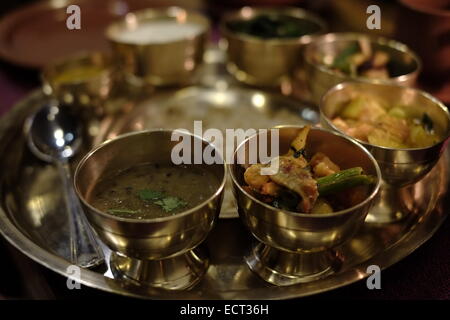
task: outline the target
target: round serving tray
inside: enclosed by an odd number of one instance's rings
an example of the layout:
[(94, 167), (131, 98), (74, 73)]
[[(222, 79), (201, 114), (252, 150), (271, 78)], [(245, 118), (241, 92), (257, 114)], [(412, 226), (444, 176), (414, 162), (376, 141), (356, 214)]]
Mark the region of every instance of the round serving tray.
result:
[[(198, 285), (188, 291), (170, 292), (138, 285), (114, 277), (108, 263), (93, 270), (81, 269), (80, 282), (87, 286), (118, 294), (145, 298), (166, 299), (286, 299), (319, 293), (350, 284), (367, 276), (366, 270), (369, 265), (376, 265), (384, 269), (404, 258), (431, 237), (447, 215), (450, 157), (448, 150), (436, 166), (423, 180), (401, 192), (398, 200), (410, 211), (409, 216), (400, 222), (378, 226), (366, 224), (359, 230), (356, 236), (336, 250), (344, 262), (339, 271), (326, 278), (312, 282), (288, 287), (275, 287), (267, 284), (254, 275), (243, 262), (243, 258), (250, 248), (252, 238), (239, 219), (220, 219), (205, 243), (205, 247), (209, 250), (211, 265), (206, 275)], [(66, 248), (67, 227), (57, 175), (53, 167), (38, 160), (27, 149), (22, 130), (23, 120), (39, 106), (44, 96), (37, 90), (19, 103), (0, 122), (0, 149), (2, 170), (0, 174), (0, 231), (10, 243), (35, 261), (64, 276), (69, 276), (71, 263), (59, 257)], [(240, 99), (251, 99), (256, 94), (252, 89), (228, 89), (223, 92), (230, 100), (232, 95), (239, 95)], [(270, 110), (278, 98), (267, 93), (256, 92), (263, 95), (266, 102), (265, 107)], [(115, 121), (111, 121), (106, 132), (127, 131)], [(195, 86), (177, 97), (186, 97), (194, 90), (197, 96), (201, 90), (212, 91)], [(136, 112), (149, 112), (149, 105), (135, 108)], [(298, 104), (297, 116), (303, 114), (305, 109)], [(106, 251), (107, 261), (110, 254)], [(129, 115), (128, 119), (137, 119)]]

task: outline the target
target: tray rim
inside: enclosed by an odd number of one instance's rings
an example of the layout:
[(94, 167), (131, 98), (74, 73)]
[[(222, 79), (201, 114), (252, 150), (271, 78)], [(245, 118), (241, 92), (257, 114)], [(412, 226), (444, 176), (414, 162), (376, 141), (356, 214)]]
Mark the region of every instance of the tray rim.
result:
[[(299, 293), (291, 293), (281, 296), (269, 297), (269, 299), (290, 299), (313, 295), (343, 287), (364, 279), (368, 276), (365, 271), (367, 266), (383, 259), (383, 263), (378, 263), (383, 271), (408, 256), (432, 237), (442, 224), (448, 215), (445, 198), (449, 198), (450, 191), (439, 193), (436, 201), (436, 205), (427, 215), (427, 219), (419, 223), (400, 239), (380, 253), (342, 273), (318, 281), (345, 278), (340, 281), (334, 281), (334, 284)], [(0, 232), (10, 244), (35, 262), (65, 277), (70, 276), (65, 272), (71, 263), (39, 246), (24, 234), (10, 219), (7, 212), (0, 205)], [(89, 287), (120, 295), (145, 299), (208, 299), (208, 297), (183, 296), (183, 292), (175, 293), (170, 292), (161, 296), (148, 296), (138, 293), (120, 289), (120, 287), (113, 287), (108, 284), (107, 279), (104, 275), (88, 269), (81, 268), (80, 277), (80, 283)], [(12, 125), (15, 118), (24, 113), (31, 102), (44, 96), (40, 89), (36, 89), (15, 104), (12, 109), (0, 118), (0, 140)], [(447, 168), (450, 161), (450, 150), (447, 149), (443, 155), (447, 159), (441, 160), (447, 162)], [(248, 294), (240, 299), (261, 299)], [(230, 290), (225, 293), (238, 293), (245, 290)], [(257, 288), (257, 290), (267, 290), (267, 288)], [(450, 185), (450, 179), (447, 179), (447, 186)], [(443, 210), (437, 210), (437, 206)], [(448, 170), (446, 176), (450, 175)]]

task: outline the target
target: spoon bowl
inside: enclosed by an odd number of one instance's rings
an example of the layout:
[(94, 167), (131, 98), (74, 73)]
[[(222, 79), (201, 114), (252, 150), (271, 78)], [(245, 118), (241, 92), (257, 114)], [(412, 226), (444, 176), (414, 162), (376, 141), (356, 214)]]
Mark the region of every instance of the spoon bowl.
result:
[(79, 149), (81, 145), (82, 130), (81, 126), (74, 116), (68, 111), (63, 111), (56, 101), (49, 101), (47, 105), (42, 108), (31, 117), (27, 119), (25, 130), (28, 133), (27, 138), (28, 145), (34, 154), (39, 158), (47, 162), (53, 162), (71, 158)]

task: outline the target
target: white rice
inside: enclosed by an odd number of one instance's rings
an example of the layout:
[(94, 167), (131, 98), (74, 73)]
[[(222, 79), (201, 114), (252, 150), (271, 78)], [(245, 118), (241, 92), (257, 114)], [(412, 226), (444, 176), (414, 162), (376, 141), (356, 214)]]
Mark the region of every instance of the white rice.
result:
[(116, 41), (131, 44), (158, 44), (171, 42), (194, 37), (204, 30), (204, 26), (194, 23), (188, 22), (182, 23), (172, 20), (163, 20), (159, 21), (151, 21), (138, 25), (137, 28), (129, 30), (124, 30), (115, 37)]

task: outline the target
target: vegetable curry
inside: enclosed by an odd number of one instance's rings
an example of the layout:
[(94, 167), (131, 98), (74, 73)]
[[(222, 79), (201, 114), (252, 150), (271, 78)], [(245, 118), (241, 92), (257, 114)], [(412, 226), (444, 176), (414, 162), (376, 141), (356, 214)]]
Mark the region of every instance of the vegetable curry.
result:
[(245, 190), (262, 201), (280, 209), (302, 213), (330, 213), (348, 207), (348, 198), (354, 198), (349, 202), (353, 204), (363, 201), (367, 193), (367, 186), (376, 182), (376, 178), (370, 175), (366, 175), (361, 167), (348, 168), (343, 170), (324, 153), (318, 152), (310, 157), (305, 150), (306, 140), (311, 126), (307, 126), (302, 129), (291, 143), (287, 154), (275, 158), (270, 161), (278, 161), (278, 171), (271, 175), (262, 175), (260, 170), (270, 164), (253, 164), (244, 171)]

